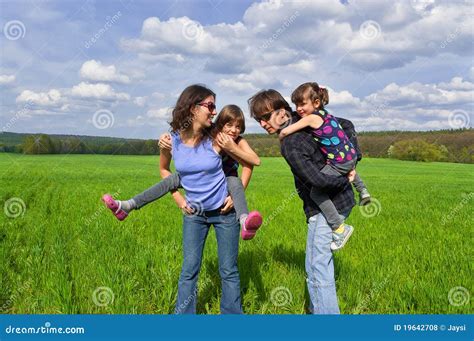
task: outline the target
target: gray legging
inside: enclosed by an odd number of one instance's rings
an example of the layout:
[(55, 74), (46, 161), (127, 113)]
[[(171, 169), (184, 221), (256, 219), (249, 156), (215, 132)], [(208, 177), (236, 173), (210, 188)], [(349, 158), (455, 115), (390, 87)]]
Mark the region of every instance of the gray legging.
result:
[[(176, 190), (181, 187), (179, 173), (174, 173), (164, 179), (133, 198), (137, 209), (138, 209), (160, 198), (172, 190)], [(243, 186), (240, 178), (233, 176), (227, 176), (227, 181), (228, 191), (231, 196), (233, 201), (237, 219), (240, 219), (242, 214), (248, 214), (248, 209)]]
[[(329, 226), (333, 229), (337, 229), (344, 221), (344, 217), (339, 214), (334, 204), (327, 194), (316, 190), (313, 187), (310, 194), (312, 199), (318, 206), (325, 217), (327, 221)], [(351, 170), (355, 168), (356, 163), (355, 161), (351, 161), (346, 163), (334, 165), (328, 164), (321, 169), (321, 172), (328, 175), (335, 176), (347, 175)], [(365, 185), (357, 173), (353, 182), (354, 186), (359, 193), (364, 189), (365, 189)]]

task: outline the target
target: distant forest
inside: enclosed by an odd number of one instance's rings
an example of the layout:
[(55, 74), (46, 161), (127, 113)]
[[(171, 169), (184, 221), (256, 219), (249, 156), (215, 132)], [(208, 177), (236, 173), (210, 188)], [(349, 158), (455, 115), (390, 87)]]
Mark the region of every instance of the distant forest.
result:
[[(474, 163), (474, 129), (460, 129), (456, 130), (449, 130), (416, 132), (398, 131), (364, 132), (358, 134), (359, 143), (364, 157), (386, 158), (390, 157), (404, 160), (423, 161), (439, 161), (465, 163)], [(159, 155), (159, 149), (156, 140), (127, 139), (123, 138), (65, 135), (27, 134), (4, 132), (0, 134), (0, 152), (32, 154), (105, 154), (128, 155)], [(254, 150), (261, 156), (269, 156), (280, 157), (280, 151), (278, 137), (265, 134), (246, 134), (245, 137)]]

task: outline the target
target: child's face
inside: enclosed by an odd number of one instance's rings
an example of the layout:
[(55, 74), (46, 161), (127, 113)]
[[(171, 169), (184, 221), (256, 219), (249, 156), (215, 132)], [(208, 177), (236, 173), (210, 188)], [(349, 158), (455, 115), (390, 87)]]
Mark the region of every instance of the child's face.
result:
[(226, 123), (222, 129), (222, 131), (223, 133), (229, 135), (234, 141), (240, 135), (241, 129), (240, 124), (235, 120), (236, 121), (231, 121)]
[(309, 97), (310, 96), (305, 96), (302, 102), (296, 104), (296, 110), (298, 114), (300, 117), (304, 117), (311, 114), (316, 110), (319, 109), (320, 104), (319, 100), (312, 101)]

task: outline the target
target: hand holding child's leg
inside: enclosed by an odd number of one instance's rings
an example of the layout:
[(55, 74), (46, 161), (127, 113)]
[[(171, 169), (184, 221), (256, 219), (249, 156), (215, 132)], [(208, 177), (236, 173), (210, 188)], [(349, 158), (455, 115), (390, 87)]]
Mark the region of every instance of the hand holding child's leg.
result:
[(262, 218), (261, 214), (257, 211), (253, 211), (249, 213), (245, 196), (245, 194), (241, 179), (234, 176), (227, 176), (228, 189), (229, 193), (232, 197), (236, 214), (237, 219), (239, 219), (241, 227), (241, 233), (242, 239), (247, 240), (251, 239), (255, 236), (256, 232), (262, 223)]

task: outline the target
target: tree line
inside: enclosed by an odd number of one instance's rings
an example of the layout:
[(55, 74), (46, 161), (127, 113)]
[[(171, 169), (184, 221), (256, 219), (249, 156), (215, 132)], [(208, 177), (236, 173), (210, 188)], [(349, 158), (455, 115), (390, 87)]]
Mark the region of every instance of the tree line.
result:
[[(474, 163), (474, 129), (450, 130), (418, 132), (395, 131), (373, 132), (365, 132), (358, 135), (359, 144), (364, 157), (386, 158), (390, 157), (403, 160), (424, 161), (440, 161), (464, 163)], [(159, 148), (156, 140), (150, 139), (146, 140), (103, 137), (55, 135), (51, 136), (44, 134), (23, 134), (5, 133), (0, 135), (0, 152), (9, 152), (31, 154), (105, 154), (128, 155), (159, 155)], [(264, 134), (248, 134), (244, 136), (259, 156), (267, 156), (280, 157), (280, 145), (277, 137)]]
[(0, 151), (7, 152), (30, 154), (106, 154), (129, 155), (155, 155), (159, 154), (159, 148), (156, 140), (131, 140), (121, 139), (111, 140), (105, 144), (103, 138), (89, 138), (85, 141), (75, 137), (61, 138), (53, 138), (46, 134), (40, 134), (38, 135), (30, 135), (26, 136), (21, 144), (13, 145), (4, 145), (0, 144)]

